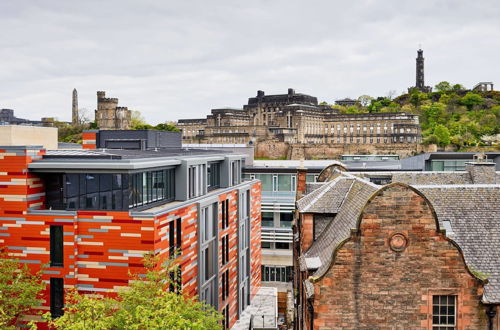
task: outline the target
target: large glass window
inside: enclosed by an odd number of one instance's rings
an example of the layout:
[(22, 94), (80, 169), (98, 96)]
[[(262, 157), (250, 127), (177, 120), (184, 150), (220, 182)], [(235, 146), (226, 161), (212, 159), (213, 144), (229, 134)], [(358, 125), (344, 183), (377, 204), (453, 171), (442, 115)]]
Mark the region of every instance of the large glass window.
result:
[(272, 179), (272, 175), (270, 174), (257, 174), (256, 173), (255, 178), (260, 180), (262, 184), (262, 191), (273, 191)]
[(170, 201), (175, 199), (174, 184), (174, 169), (166, 169), (162, 170), (130, 174), (131, 176), (129, 207), (131, 208), (149, 204), (159, 201)]
[(292, 280), (293, 266), (279, 266), (265, 265), (261, 265), (262, 275), (262, 281), (271, 282), (291, 282)]
[(159, 201), (174, 199), (174, 168), (161, 170), (130, 174), (108, 173), (85, 173), (49, 174), (44, 178), (47, 185), (47, 208), (57, 209), (78, 210), (124, 210)]

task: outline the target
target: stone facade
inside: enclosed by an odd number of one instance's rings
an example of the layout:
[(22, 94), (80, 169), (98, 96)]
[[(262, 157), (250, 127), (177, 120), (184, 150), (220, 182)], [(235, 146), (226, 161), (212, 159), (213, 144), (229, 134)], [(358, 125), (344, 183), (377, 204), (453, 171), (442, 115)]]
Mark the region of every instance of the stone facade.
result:
[(350, 114), (339, 114), (337, 110), (327, 106), (319, 105), (316, 97), (296, 92), (290, 88), (287, 94), (271, 95), (265, 95), (263, 91), (258, 91), (257, 96), (249, 99), (248, 104), (241, 109), (226, 108), (222, 109), (213, 109), (206, 119), (182, 119), (178, 121), (178, 126), (183, 132), (183, 139), (185, 143), (260, 143), (264, 141), (270, 141), (305, 144), (327, 144), (331, 145), (356, 144), (360, 145), (381, 144), (388, 145), (398, 143), (407, 145), (421, 143), (421, 134), (418, 116), (404, 113)]
[(357, 232), (337, 250), (335, 259), (325, 276), (315, 282), (313, 307), (315, 312), (314, 329), (390, 329), (392, 324), (407, 329), (432, 329), (432, 299), (434, 295), (453, 295), (457, 297), (459, 310), (457, 324), (457, 329), (485, 329), (487, 324), (484, 306), (480, 303), (484, 283), (474, 276), (466, 266), (460, 250), (439, 231), (437, 221), (429, 204), (421, 195), (404, 185), (394, 185), (380, 192), (369, 202), (361, 215)]
[(95, 120), (97, 125), (99, 129), (129, 129), (131, 124), (131, 111), (126, 107), (118, 107), (118, 98), (107, 98), (104, 91), (97, 91), (97, 108), (95, 111)]

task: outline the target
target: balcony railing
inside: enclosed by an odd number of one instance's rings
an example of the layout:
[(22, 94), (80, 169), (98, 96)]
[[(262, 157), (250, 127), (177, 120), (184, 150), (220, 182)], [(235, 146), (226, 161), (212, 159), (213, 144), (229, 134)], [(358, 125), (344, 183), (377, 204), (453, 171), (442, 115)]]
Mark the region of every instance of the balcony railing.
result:
[(291, 228), (269, 228), (263, 227), (262, 229), (261, 240), (264, 242), (273, 242), (288, 243), (292, 243), (293, 237), (293, 233)]
[(262, 202), (265, 203), (293, 203), (295, 202), (296, 192), (294, 191), (263, 191), (262, 194)]

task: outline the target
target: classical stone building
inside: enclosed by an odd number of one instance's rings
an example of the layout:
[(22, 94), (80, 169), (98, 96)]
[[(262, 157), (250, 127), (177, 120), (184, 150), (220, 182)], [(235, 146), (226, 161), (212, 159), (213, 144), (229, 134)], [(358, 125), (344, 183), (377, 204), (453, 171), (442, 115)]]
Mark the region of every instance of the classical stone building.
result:
[(97, 108), (95, 111), (95, 120), (98, 128), (103, 129), (129, 129), (131, 124), (131, 111), (126, 107), (118, 107), (118, 98), (107, 98), (104, 91), (97, 91)]
[[(350, 173), (337, 164), (329, 167), (318, 176), (319, 183), (306, 184), (305, 173), (299, 172), (297, 190), (300, 199), (296, 202), (297, 212), (294, 229), (295, 305), (294, 329), (500, 329), (499, 311), (500, 297), (500, 195), (499, 176), (493, 163), (475, 162), (467, 164), (465, 172), (422, 172)], [(385, 182), (380, 181), (380, 175), (385, 175)]]
[(272, 140), (278, 142), (309, 144), (416, 144), (421, 142), (421, 134), (418, 116), (406, 113), (342, 114), (328, 106), (319, 105), (316, 97), (296, 92), (292, 89), (288, 89), (288, 94), (267, 95), (262, 91), (258, 91), (256, 97), (249, 98), (248, 103), (241, 109), (228, 108), (218, 109), (213, 109), (206, 119), (182, 119), (178, 121), (178, 127), (183, 131), (183, 142), (188, 143), (256, 143)]

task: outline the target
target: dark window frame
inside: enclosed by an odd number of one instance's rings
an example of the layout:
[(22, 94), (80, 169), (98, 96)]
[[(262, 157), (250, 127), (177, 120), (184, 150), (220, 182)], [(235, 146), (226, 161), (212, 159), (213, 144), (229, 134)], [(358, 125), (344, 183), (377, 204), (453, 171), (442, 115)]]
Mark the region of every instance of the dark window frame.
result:
[(64, 230), (62, 225), (50, 225), (50, 267), (64, 267)]
[(50, 310), (52, 318), (56, 318), (62, 316), (64, 313), (64, 278), (50, 278)]

